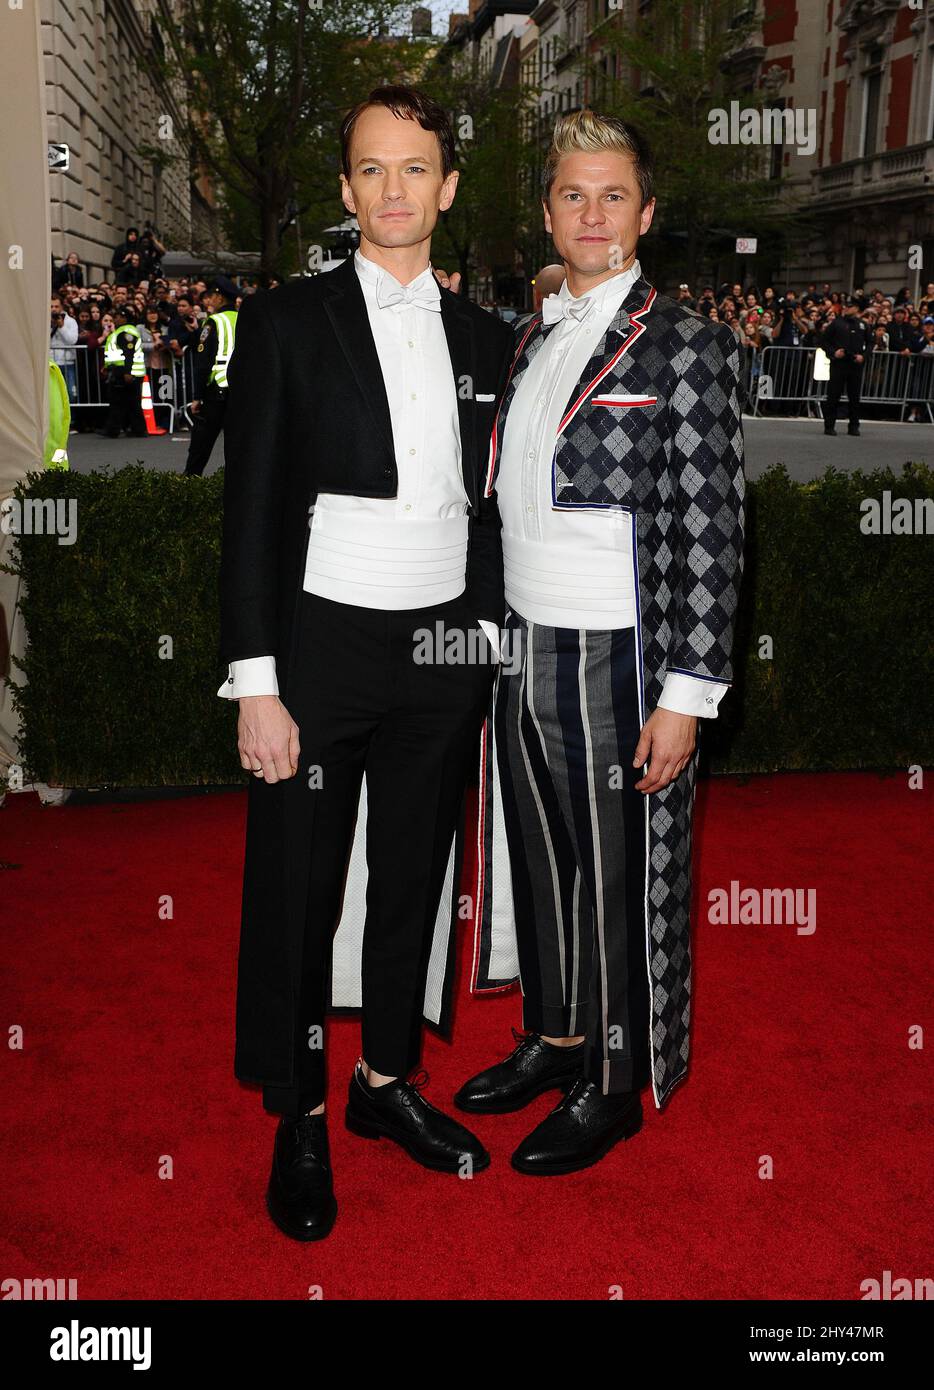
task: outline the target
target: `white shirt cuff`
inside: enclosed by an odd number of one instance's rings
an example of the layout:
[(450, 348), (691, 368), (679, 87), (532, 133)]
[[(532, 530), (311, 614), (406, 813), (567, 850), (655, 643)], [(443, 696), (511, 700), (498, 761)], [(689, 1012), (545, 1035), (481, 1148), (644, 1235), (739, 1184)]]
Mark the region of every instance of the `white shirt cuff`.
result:
[(279, 691), (276, 673), (275, 656), (269, 655), (260, 657), (237, 660), (229, 664), (229, 676), (217, 692), (218, 696), (230, 699), (237, 699), (244, 696), (273, 695), (278, 696)]
[(669, 672), (666, 676), (658, 707), (682, 714), (705, 718), (716, 718), (719, 702), (730, 686), (677, 672)]
[(487, 637), (492, 648), (497, 661), (501, 661), (500, 631), (497, 625), (487, 620), (477, 620), (481, 629)]

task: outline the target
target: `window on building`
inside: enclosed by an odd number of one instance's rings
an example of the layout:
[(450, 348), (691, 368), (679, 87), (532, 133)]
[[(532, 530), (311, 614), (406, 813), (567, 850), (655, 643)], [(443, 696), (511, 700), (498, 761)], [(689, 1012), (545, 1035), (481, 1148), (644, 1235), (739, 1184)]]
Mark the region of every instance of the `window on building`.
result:
[(864, 74), (864, 114), (862, 147), (861, 152), (864, 157), (870, 157), (877, 153), (883, 71), (882, 67), (883, 55), (881, 48), (874, 48), (869, 54), (869, 64)]
[(150, 35), (153, 50), (161, 62), (165, 60), (165, 45), (158, 25), (155, 18), (150, 16)]

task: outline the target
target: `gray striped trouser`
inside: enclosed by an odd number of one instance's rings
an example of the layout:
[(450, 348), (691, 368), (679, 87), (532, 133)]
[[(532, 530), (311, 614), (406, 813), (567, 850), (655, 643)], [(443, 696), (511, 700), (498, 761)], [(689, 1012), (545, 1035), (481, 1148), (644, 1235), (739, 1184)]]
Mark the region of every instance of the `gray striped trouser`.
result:
[(552, 628), (528, 622), (510, 611), (495, 713), (500, 780), (511, 864), (525, 1028), (549, 1036), (587, 1036), (587, 1073), (607, 1095), (649, 1085), (649, 998), (645, 919), (646, 798), (633, 787), (643, 774), (631, 764), (640, 730), (634, 629), (604, 631)]

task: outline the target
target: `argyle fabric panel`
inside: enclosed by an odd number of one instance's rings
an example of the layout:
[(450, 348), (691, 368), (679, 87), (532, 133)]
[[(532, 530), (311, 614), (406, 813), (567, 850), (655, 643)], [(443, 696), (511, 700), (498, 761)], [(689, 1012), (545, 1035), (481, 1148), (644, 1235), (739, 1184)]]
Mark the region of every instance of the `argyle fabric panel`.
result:
[[(744, 511), (743, 436), (738, 394), (739, 350), (733, 333), (659, 294), (640, 276), (591, 359), (566, 408), (553, 459), (552, 502), (554, 509), (627, 510), (634, 518), (643, 719), (656, 708), (669, 670), (727, 683), (732, 680), (731, 649), (742, 567)], [(652, 991), (652, 1057), (655, 1097), (659, 1107), (687, 1072), (691, 986), (690, 918), (692, 821), (697, 767), (697, 753), (675, 783), (648, 797), (649, 836), (646, 928)], [(527, 368), (545, 338), (540, 322), (534, 323), (518, 357), (500, 411), (491, 482), (494, 486), (509, 405)], [(489, 931), (491, 904), (484, 902), (478, 930)]]

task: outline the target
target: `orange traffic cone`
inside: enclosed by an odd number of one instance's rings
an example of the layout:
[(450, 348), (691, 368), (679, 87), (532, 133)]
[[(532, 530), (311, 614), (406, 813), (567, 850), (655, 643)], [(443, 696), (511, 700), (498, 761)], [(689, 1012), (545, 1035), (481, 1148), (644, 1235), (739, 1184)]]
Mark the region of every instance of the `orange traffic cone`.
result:
[(164, 435), (168, 431), (157, 426), (155, 418), (150, 385), (148, 376), (143, 376), (142, 383), (141, 405), (145, 420), (148, 435)]

